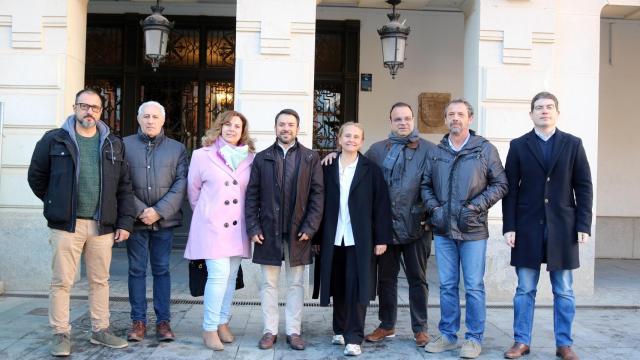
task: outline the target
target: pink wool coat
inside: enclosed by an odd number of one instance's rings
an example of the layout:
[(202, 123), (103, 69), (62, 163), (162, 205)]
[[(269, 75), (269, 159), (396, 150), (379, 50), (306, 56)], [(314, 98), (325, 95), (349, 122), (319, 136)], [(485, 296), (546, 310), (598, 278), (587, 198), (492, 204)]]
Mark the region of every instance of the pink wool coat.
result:
[(188, 259), (216, 259), (235, 256), (246, 258), (251, 258), (251, 247), (246, 230), (244, 205), (246, 188), (248, 183), (252, 164), (255, 154), (249, 153), (248, 157), (238, 165), (234, 172), (217, 153), (216, 144), (193, 151), (192, 157), (188, 174), (188, 197), (193, 213), (189, 234), (184, 257)]

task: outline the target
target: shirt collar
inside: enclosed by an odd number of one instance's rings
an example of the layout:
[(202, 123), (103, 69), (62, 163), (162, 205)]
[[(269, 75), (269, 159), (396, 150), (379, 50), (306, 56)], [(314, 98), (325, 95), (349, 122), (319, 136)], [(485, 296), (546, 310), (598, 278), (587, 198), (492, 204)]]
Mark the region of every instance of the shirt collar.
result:
[(542, 140), (546, 142), (547, 141), (555, 134), (556, 130), (555, 126), (552, 131), (548, 134), (546, 134), (540, 131), (536, 128), (534, 126), (534, 131), (537, 136)]
[(451, 140), (451, 136), (449, 134), (448, 139), (448, 143), (451, 149), (452, 149), (457, 152), (461, 150), (466, 144), (469, 140), (471, 135), (471, 132), (469, 132), (469, 133), (460, 147), (458, 148), (455, 147)]
[(359, 159), (359, 155), (358, 155), (353, 163), (350, 164), (346, 166), (346, 167), (342, 165), (341, 157), (339, 156), (338, 155), (339, 164), (339, 168), (344, 169), (351, 169), (356, 167)]

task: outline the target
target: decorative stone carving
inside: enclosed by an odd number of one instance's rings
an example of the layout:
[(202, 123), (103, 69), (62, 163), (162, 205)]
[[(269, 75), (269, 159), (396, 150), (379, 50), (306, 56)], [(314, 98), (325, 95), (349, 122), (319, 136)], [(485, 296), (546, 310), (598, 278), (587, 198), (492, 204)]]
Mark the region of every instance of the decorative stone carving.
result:
[(451, 99), (451, 93), (445, 93), (428, 92), (419, 94), (419, 115), (418, 128), (420, 133), (435, 134), (446, 134), (448, 131), (444, 121), (444, 109)]

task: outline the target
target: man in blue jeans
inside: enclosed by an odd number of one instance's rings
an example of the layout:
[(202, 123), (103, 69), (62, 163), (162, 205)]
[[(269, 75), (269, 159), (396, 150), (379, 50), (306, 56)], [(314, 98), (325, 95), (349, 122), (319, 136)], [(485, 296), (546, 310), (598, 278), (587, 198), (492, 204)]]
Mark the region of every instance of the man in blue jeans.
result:
[(182, 220), (181, 208), (186, 191), (188, 164), (186, 150), (183, 144), (165, 136), (163, 130), (165, 111), (162, 105), (153, 101), (143, 103), (139, 108), (137, 118), (140, 126), (138, 133), (124, 138), (126, 160), (129, 164), (134, 193), (137, 219), (134, 228), (134, 232), (127, 243), (127, 251), (129, 262), (129, 274), (128, 281), (132, 323), (128, 336), (128, 341), (142, 341), (146, 333), (147, 312), (146, 291), (146, 277), (147, 263), (150, 262), (153, 278), (153, 301), (156, 318), (156, 337), (161, 341), (173, 341), (175, 336), (170, 326), (170, 277), (169, 266), (173, 235), (173, 228), (180, 225)]
[(440, 299), (441, 319), (439, 325), (440, 334), (425, 346), (425, 351), (432, 353), (438, 353), (458, 348), (457, 333), (460, 328), (460, 307), (458, 286), (461, 266), (464, 283), (466, 303), (465, 323), (467, 331), (458, 356), (465, 358), (475, 358), (480, 356), (486, 317), (484, 279), (486, 244), (489, 236), (487, 221), (488, 210), (507, 193), (507, 180), (496, 148), (487, 140), (468, 129), (473, 119), (473, 107), (464, 99), (457, 99), (450, 102), (445, 109), (445, 123), (450, 131), (429, 154), (429, 164), (426, 171), (426, 186), (423, 191), (423, 198), (430, 214), (433, 228), (440, 285)]
[(588, 241), (591, 228), (593, 192), (590, 169), (581, 139), (557, 129), (556, 124), (559, 115), (558, 100), (552, 93), (542, 92), (532, 98), (530, 116), (534, 124), (533, 130), (511, 142), (505, 166), (510, 190), (503, 202), (503, 230), (507, 244), (512, 247), (511, 264), (515, 269), (519, 280), (514, 299), (514, 345), (503, 354), (506, 358), (515, 359), (529, 353), (530, 349), (537, 286), (541, 264), (546, 262), (549, 273), (554, 297), (554, 328), (557, 356), (566, 360), (575, 360), (579, 358), (572, 349), (571, 327), (575, 313), (575, 300), (572, 288), (572, 269), (579, 268), (579, 244)]

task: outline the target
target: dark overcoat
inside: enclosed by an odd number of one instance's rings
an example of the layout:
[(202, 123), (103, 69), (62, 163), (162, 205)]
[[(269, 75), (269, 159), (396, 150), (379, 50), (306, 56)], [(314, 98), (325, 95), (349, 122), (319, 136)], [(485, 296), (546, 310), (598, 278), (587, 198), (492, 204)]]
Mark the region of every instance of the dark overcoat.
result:
[[(360, 154), (350, 189), (348, 201), (349, 213), (355, 242), (358, 284), (357, 295), (358, 303), (367, 304), (375, 298), (376, 282), (376, 261), (374, 253), (374, 245), (392, 244), (392, 233), (391, 210), (388, 189), (381, 171), (377, 165)], [(330, 298), (333, 294), (331, 287), (331, 280), (334, 244), (336, 235), (340, 204), (339, 162), (337, 158), (332, 164), (324, 167), (325, 199), (325, 213), (323, 218), (320, 236), (313, 243), (321, 242), (319, 288), (316, 282), (316, 289), (320, 289), (320, 305), (325, 306), (329, 305)], [(336, 292), (344, 289), (335, 289)]]
[[(264, 237), (263, 244), (254, 246), (253, 263), (278, 266), (282, 265), (284, 250), (283, 245), (288, 243), (289, 249), (290, 267), (312, 264), (311, 241), (299, 241), (297, 234), (301, 232), (313, 237), (319, 228), (322, 217), (324, 201), (324, 190), (322, 170), (318, 153), (305, 147), (298, 142), (299, 163), (296, 177), (295, 200), (292, 210), (292, 219), (282, 219), (281, 191), (283, 184), (278, 183), (276, 160), (276, 143), (257, 154), (253, 162), (245, 200), (245, 214), (248, 238), (261, 233)], [(284, 244), (281, 238), (283, 221), (290, 221), (290, 238)]]
[[(509, 184), (509, 193), (503, 200), (503, 232), (516, 231), (516, 242), (511, 254), (511, 265), (538, 269), (546, 257), (547, 271), (575, 269), (579, 267), (579, 246), (577, 242), (577, 232), (591, 234), (593, 192), (590, 168), (581, 140), (573, 135), (556, 130), (555, 141), (548, 170), (546, 170), (542, 152), (533, 131), (511, 141), (505, 168)], [(545, 223), (548, 229), (548, 236), (546, 254), (543, 253)]]

